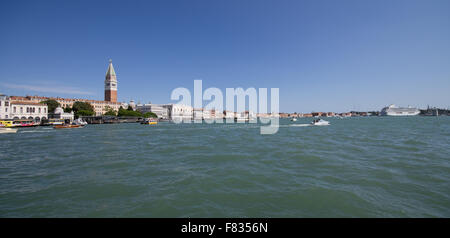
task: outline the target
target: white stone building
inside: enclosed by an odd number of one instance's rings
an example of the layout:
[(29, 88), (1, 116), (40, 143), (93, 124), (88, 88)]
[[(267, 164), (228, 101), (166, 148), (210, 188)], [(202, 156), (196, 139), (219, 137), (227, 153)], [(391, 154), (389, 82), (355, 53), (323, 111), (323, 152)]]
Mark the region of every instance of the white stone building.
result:
[(32, 102), (20, 101), (10, 101), (10, 118), (13, 119), (27, 119), (32, 120), (36, 122), (40, 122), (42, 120), (46, 120), (48, 117), (48, 106), (45, 104)]
[(201, 108), (193, 108), (193, 114), (192, 116), (194, 120), (202, 120), (203, 118), (203, 109)]
[(162, 105), (162, 107), (167, 108), (168, 112), (168, 117), (170, 120), (177, 121), (183, 120), (186, 121), (191, 121), (193, 118), (193, 110), (192, 106), (185, 105), (181, 104), (165, 104), (167, 105)]
[(215, 109), (211, 110), (210, 111), (211, 117), (217, 120), (218, 119), (223, 119), (225, 116), (223, 112), (224, 111), (213, 110)]
[(100, 116), (104, 114), (108, 111), (108, 108), (111, 108), (117, 112), (122, 104), (123, 103), (118, 102), (100, 101), (98, 100), (80, 99), (63, 98), (57, 97), (51, 97), (29, 96), (24, 97), (18, 96), (10, 96), (11, 100), (25, 102), (30, 102), (37, 103), (48, 100), (54, 100), (58, 102), (62, 108), (66, 108), (67, 107), (71, 108), (75, 102), (79, 101), (80, 102), (84, 102), (88, 103), (92, 105), (94, 109), (95, 116)]
[(169, 117), (168, 108), (163, 105), (153, 104), (143, 104), (145, 105), (140, 104), (136, 106), (136, 111), (138, 111), (144, 114), (148, 112), (156, 113), (155, 114), (159, 117), (157, 118), (165, 119), (169, 119)]
[(212, 116), (211, 112), (212, 111), (203, 109), (202, 112), (203, 119), (213, 119)]
[(234, 119), (236, 117), (236, 113), (231, 111), (224, 111), (224, 118), (229, 119)]
[(129, 105), (129, 107), (131, 107), (135, 112), (137, 110), (137, 106), (135, 102), (133, 101), (135, 100), (131, 100), (124, 109), (127, 109)]
[(1, 94), (0, 95), (0, 119), (10, 119), (10, 98), (8, 96)]
[(61, 119), (65, 121), (69, 121), (70, 123), (74, 121), (74, 113), (73, 111), (69, 113), (65, 112), (64, 111), (61, 107), (57, 107), (54, 112), (51, 116), (55, 119)]

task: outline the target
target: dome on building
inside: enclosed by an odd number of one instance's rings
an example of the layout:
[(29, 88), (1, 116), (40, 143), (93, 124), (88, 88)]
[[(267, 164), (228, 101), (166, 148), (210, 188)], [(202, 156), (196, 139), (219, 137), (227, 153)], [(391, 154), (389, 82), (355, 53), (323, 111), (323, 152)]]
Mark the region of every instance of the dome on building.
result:
[(129, 104), (128, 105), (132, 107), (134, 109), (136, 106), (135, 102), (133, 101), (135, 100), (131, 100)]
[(54, 112), (54, 114), (63, 114), (64, 112), (64, 111), (61, 107), (57, 107)]

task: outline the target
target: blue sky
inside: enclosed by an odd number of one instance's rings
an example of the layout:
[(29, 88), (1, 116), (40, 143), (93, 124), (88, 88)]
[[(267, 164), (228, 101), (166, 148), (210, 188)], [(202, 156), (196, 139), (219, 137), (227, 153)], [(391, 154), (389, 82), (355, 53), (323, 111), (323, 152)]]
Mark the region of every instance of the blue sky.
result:
[(78, 98), (103, 99), (103, 82), (109, 58), (113, 60), (119, 83), (118, 97), (120, 101), (136, 100), (145, 103), (170, 103), (170, 92), (177, 87), (193, 88), (193, 79), (203, 79), (203, 88), (212, 87), (224, 88), (231, 87), (280, 88), (280, 110), (288, 112), (375, 110), (392, 103), (400, 105), (450, 107), (450, 0), (363, 1), (359, 0), (323, 1), (270, 1), (266, 0), (204, 1), (111, 1), (1, 1), (0, 6), (0, 93), (11, 95), (36, 95)]

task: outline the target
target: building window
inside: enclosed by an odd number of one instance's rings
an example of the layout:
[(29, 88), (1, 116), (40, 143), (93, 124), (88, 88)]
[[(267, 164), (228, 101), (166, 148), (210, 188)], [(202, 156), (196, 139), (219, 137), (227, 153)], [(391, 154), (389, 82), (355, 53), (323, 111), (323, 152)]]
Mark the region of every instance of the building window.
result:
[(44, 113), (46, 113), (46, 108), (44, 108)]
[(16, 107), (13, 107), (13, 112), (16, 113)]
[(5, 118), (8, 119), (8, 115), (5, 115)]
[(39, 115), (41, 112), (41, 108), (39, 108), (38, 111)]
[(5, 102), (5, 106), (9, 106), (9, 102)]
[(20, 108), (20, 113), (23, 113), (23, 107)]
[(8, 108), (5, 108), (5, 112), (8, 112)]

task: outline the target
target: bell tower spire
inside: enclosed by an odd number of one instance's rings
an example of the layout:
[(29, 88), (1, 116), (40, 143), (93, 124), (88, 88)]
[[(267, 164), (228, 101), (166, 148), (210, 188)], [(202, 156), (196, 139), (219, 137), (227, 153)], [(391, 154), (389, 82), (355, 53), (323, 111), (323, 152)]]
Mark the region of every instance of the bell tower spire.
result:
[(106, 73), (105, 80), (105, 101), (116, 102), (117, 102), (117, 79), (116, 74), (114, 68), (112, 64), (112, 60), (110, 59), (109, 61), (109, 65)]

